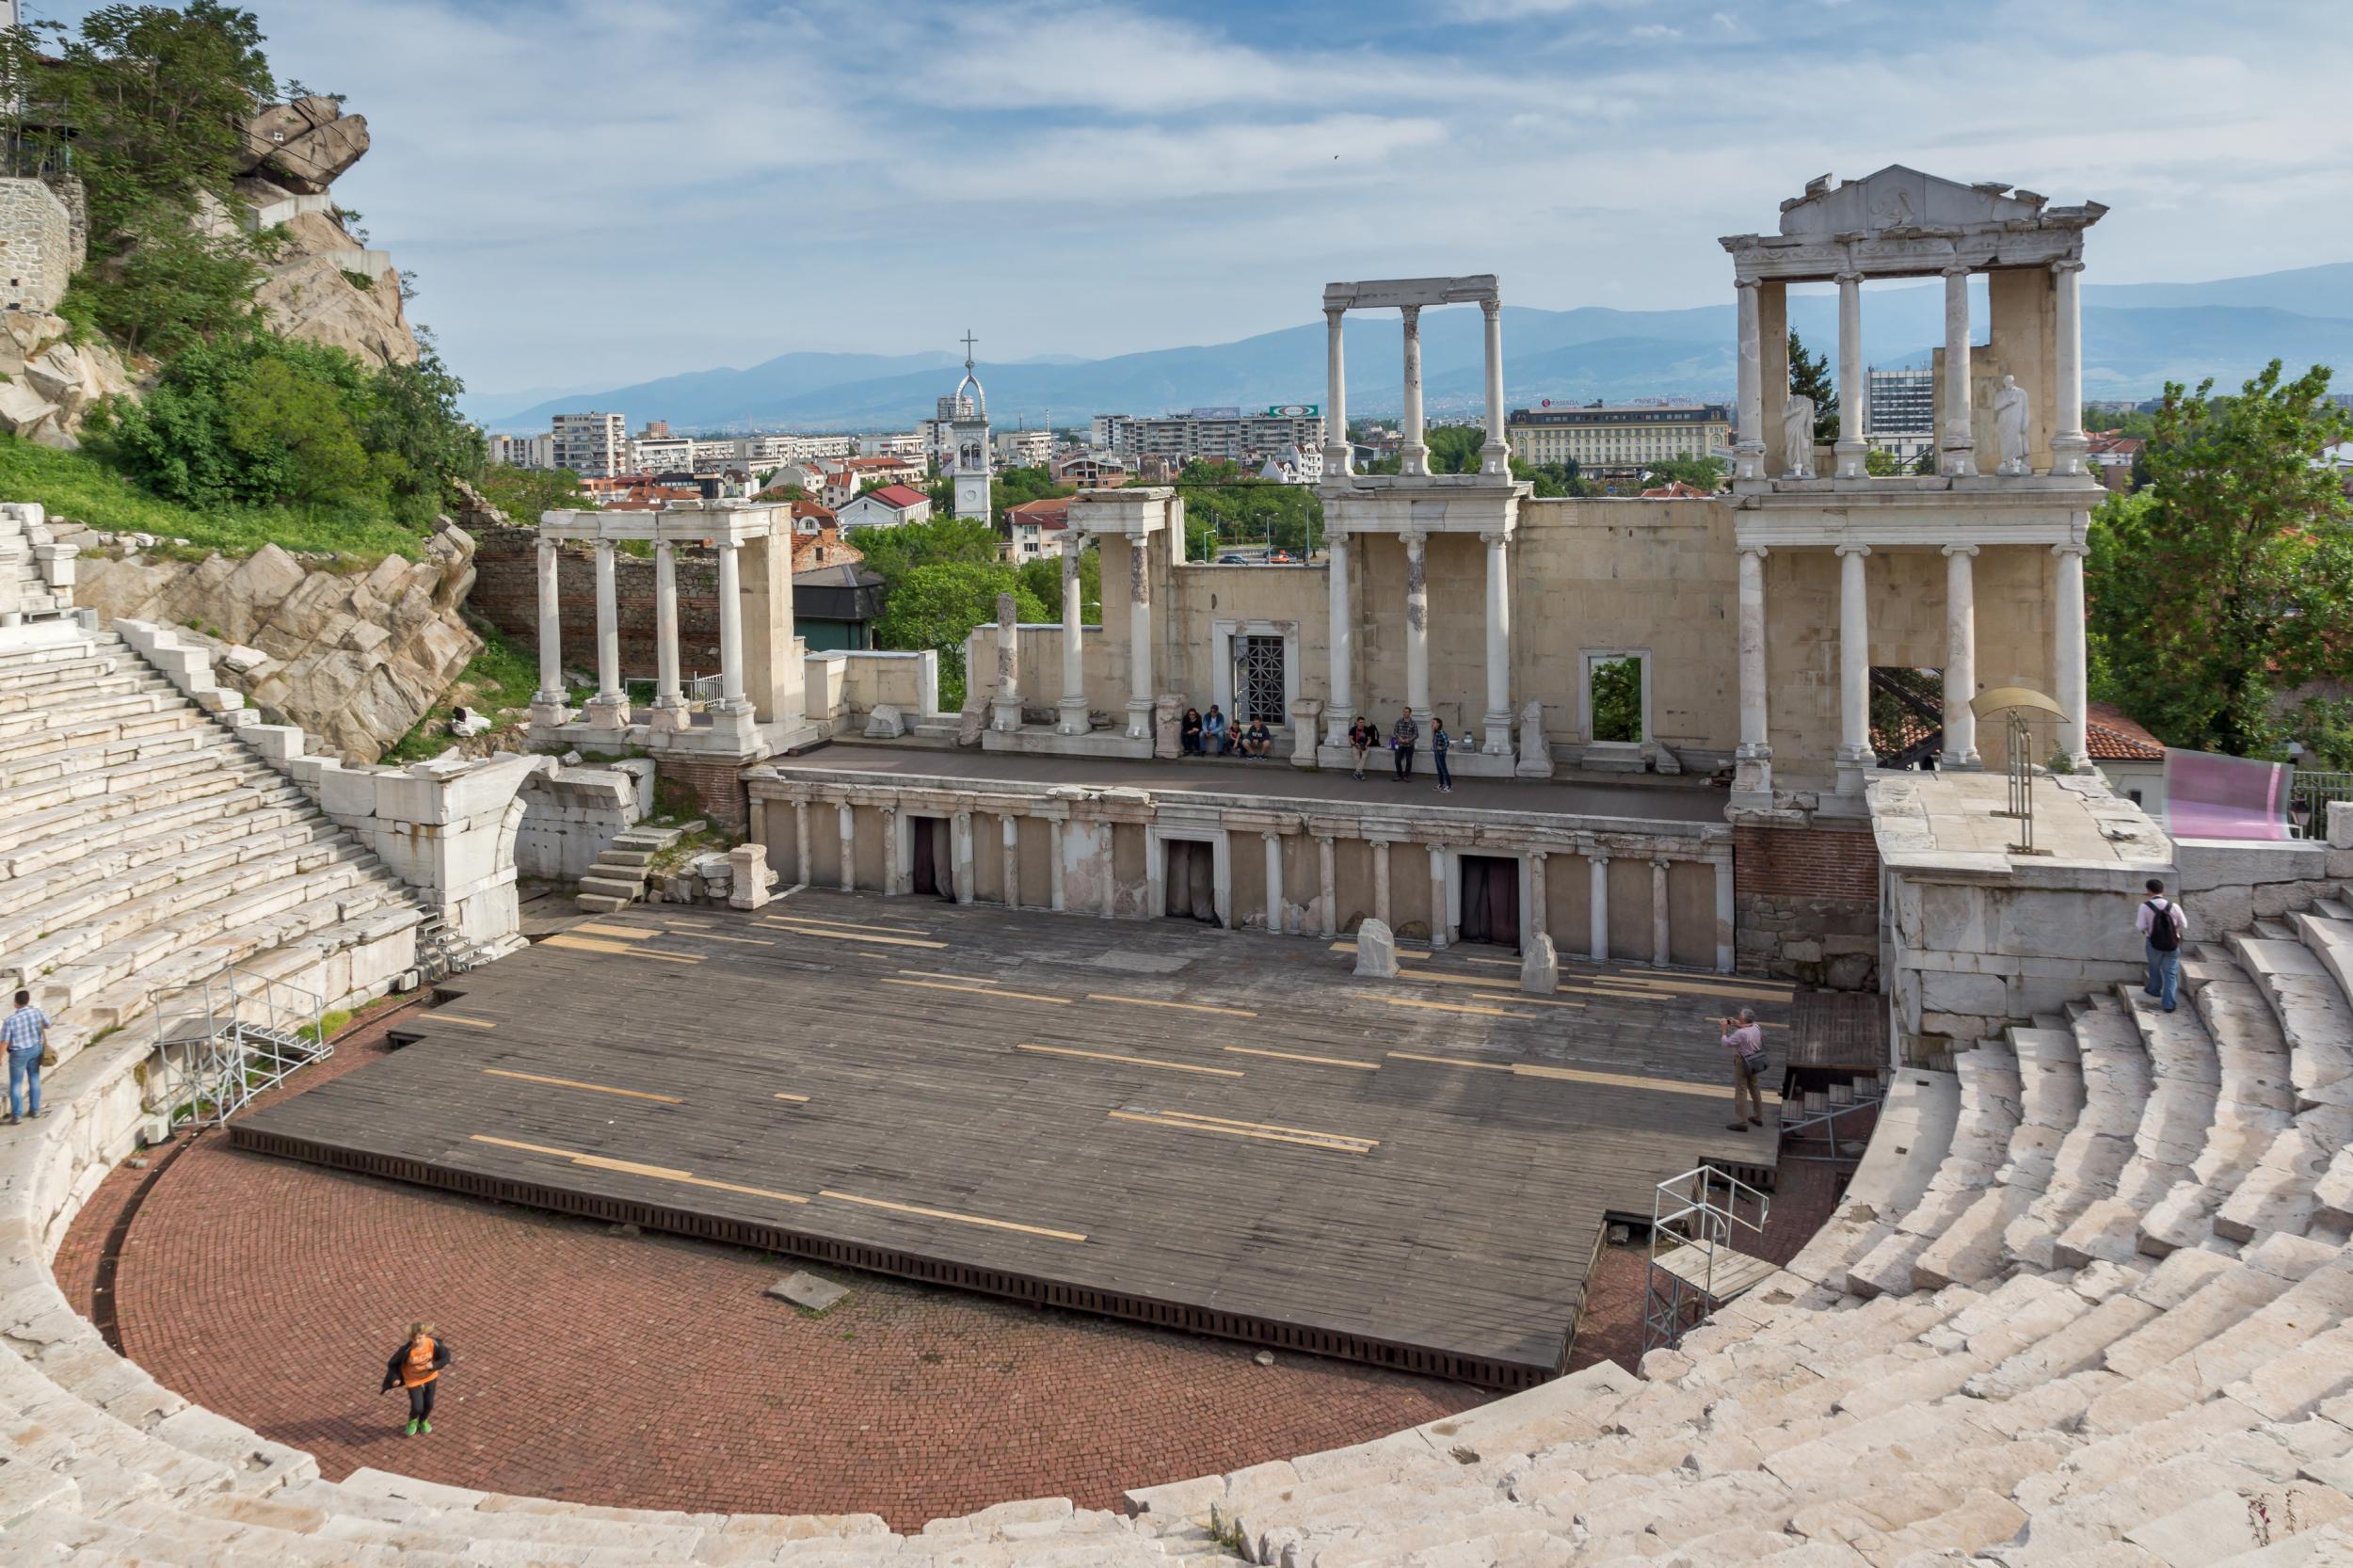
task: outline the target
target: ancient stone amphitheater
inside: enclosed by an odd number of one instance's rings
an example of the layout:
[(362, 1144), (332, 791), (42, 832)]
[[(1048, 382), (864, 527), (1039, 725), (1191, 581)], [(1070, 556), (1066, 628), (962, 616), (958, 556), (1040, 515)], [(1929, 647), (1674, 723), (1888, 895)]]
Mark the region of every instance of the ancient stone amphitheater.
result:
[[(2103, 996), (1959, 1054), (1956, 1073), (1903, 1072), (1840, 1213), (1788, 1268), (1632, 1375), (1608, 1365), (1362, 1447), (1134, 1491), (1127, 1517), (1020, 1499), (901, 1538), (874, 1519), (641, 1513), (454, 1489), (368, 1469), (329, 1483), (311, 1457), (189, 1404), (118, 1356), (60, 1293), (50, 1260), (75, 1210), (147, 1125), (141, 999), (152, 987), (239, 967), (364, 997), (412, 962), (420, 913), (395, 879), (240, 741), (236, 704), (113, 637), (55, 620), (7, 629), (0, 653), (0, 951), (76, 1029), (42, 1119), (0, 1132), (0, 1560), (11, 1564), (1122, 1564), (1179, 1560), (1309, 1564), (1767, 1563), (1802, 1568), (1972, 1562), (2160, 1568), (2353, 1561), (2353, 905), (2331, 902), (2201, 944), (2185, 965), (2193, 1006), (2160, 1016), (2135, 995)], [(20, 618), (56, 609), (21, 523), (0, 522), (0, 569)]]

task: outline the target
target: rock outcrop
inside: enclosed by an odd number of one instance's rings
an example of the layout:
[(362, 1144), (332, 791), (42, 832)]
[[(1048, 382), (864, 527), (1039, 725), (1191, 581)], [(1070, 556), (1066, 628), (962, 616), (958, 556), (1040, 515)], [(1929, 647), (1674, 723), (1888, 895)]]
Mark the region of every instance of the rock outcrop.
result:
[(406, 318), (398, 273), (387, 252), (371, 248), (346, 226), (351, 220), (332, 198), (330, 184), (367, 152), (369, 137), (364, 116), (345, 115), (332, 99), (313, 96), (261, 108), (245, 127), (247, 168), (237, 185), (252, 227), (274, 233), (278, 242), (256, 301), (274, 326), (290, 336), (342, 348), (374, 367), (416, 361), (420, 348)]
[(344, 115), (335, 99), (312, 94), (288, 104), (264, 106), (245, 124), (244, 133), (248, 172), (295, 192), (321, 195), (369, 149), (370, 140), (364, 115)]
[(184, 629), (219, 646), (216, 673), (273, 721), (296, 724), (347, 762), (374, 762), (423, 717), (483, 646), (457, 609), (472, 581), (473, 540), (462, 529), (447, 524), (435, 536), (423, 562), (389, 556), (370, 571), (350, 575), (301, 560), (273, 544), (242, 560), (216, 554), (196, 563), (91, 545), (80, 556), (77, 600), (97, 610), (104, 623), (131, 618)]
[(133, 378), (112, 349), (102, 344), (77, 345), (69, 340), (69, 324), (55, 314), (12, 310), (0, 314), (0, 428), (46, 445), (70, 450), (77, 446), (80, 428), (87, 411), (104, 396), (134, 392)]

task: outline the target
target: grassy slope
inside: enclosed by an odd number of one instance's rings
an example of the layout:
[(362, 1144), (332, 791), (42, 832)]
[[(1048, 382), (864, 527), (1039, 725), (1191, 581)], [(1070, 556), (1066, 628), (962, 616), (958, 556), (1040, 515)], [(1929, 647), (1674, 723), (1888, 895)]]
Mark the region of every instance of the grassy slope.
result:
[(243, 556), (271, 542), (292, 551), (337, 552), (370, 564), (391, 553), (418, 559), (426, 540), (418, 532), (381, 518), (348, 512), (307, 512), (277, 507), (200, 512), (158, 500), (88, 455), (56, 451), (10, 435), (0, 437), (0, 500), (40, 503), (54, 516), (101, 530), (143, 532), (188, 539), (193, 546)]
[[(486, 645), (422, 719), (380, 759), (389, 765), (435, 758), (453, 744), (447, 727), (452, 709), (461, 703), (496, 720), (503, 710), (527, 708), (537, 687), (536, 657), (519, 648), (488, 623), (476, 620), (472, 623)], [(501, 744), (513, 747), (520, 739), (522, 720), (519, 718), (492, 732), (501, 736)]]

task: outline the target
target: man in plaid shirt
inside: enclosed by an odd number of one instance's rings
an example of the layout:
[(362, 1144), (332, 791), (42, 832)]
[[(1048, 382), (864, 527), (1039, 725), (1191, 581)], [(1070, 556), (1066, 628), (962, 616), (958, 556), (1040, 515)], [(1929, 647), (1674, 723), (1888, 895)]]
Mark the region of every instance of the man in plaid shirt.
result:
[(41, 1114), (40, 1079), (40, 1065), (52, 1020), (42, 1010), (31, 1005), (30, 990), (19, 989), (15, 994), (15, 1010), (0, 1022), (0, 1043), (6, 1043), (10, 1125), (16, 1125), (27, 1112), (36, 1118)]

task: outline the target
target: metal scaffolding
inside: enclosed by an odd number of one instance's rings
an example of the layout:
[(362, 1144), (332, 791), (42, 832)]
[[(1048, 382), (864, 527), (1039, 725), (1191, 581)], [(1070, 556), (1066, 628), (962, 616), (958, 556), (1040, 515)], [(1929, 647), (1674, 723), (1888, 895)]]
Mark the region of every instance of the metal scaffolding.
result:
[[(1776, 1266), (1730, 1245), (1738, 1227), (1761, 1234), (1769, 1214), (1769, 1195), (1717, 1168), (1705, 1164), (1657, 1184), (1655, 1192), (1644, 1314), (1644, 1352), (1677, 1345), (1683, 1334), (1721, 1304), (1776, 1272)], [(1739, 1211), (1744, 1200), (1754, 1204), (1753, 1220)]]
[(234, 967), (205, 981), (161, 991), (155, 995), (155, 1044), (160, 1071), (151, 1085), (151, 1103), (160, 1107), (173, 1128), (218, 1125), (306, 1064), (332, 1054), (326, 1035), (324, 1004), (317, 993)]

